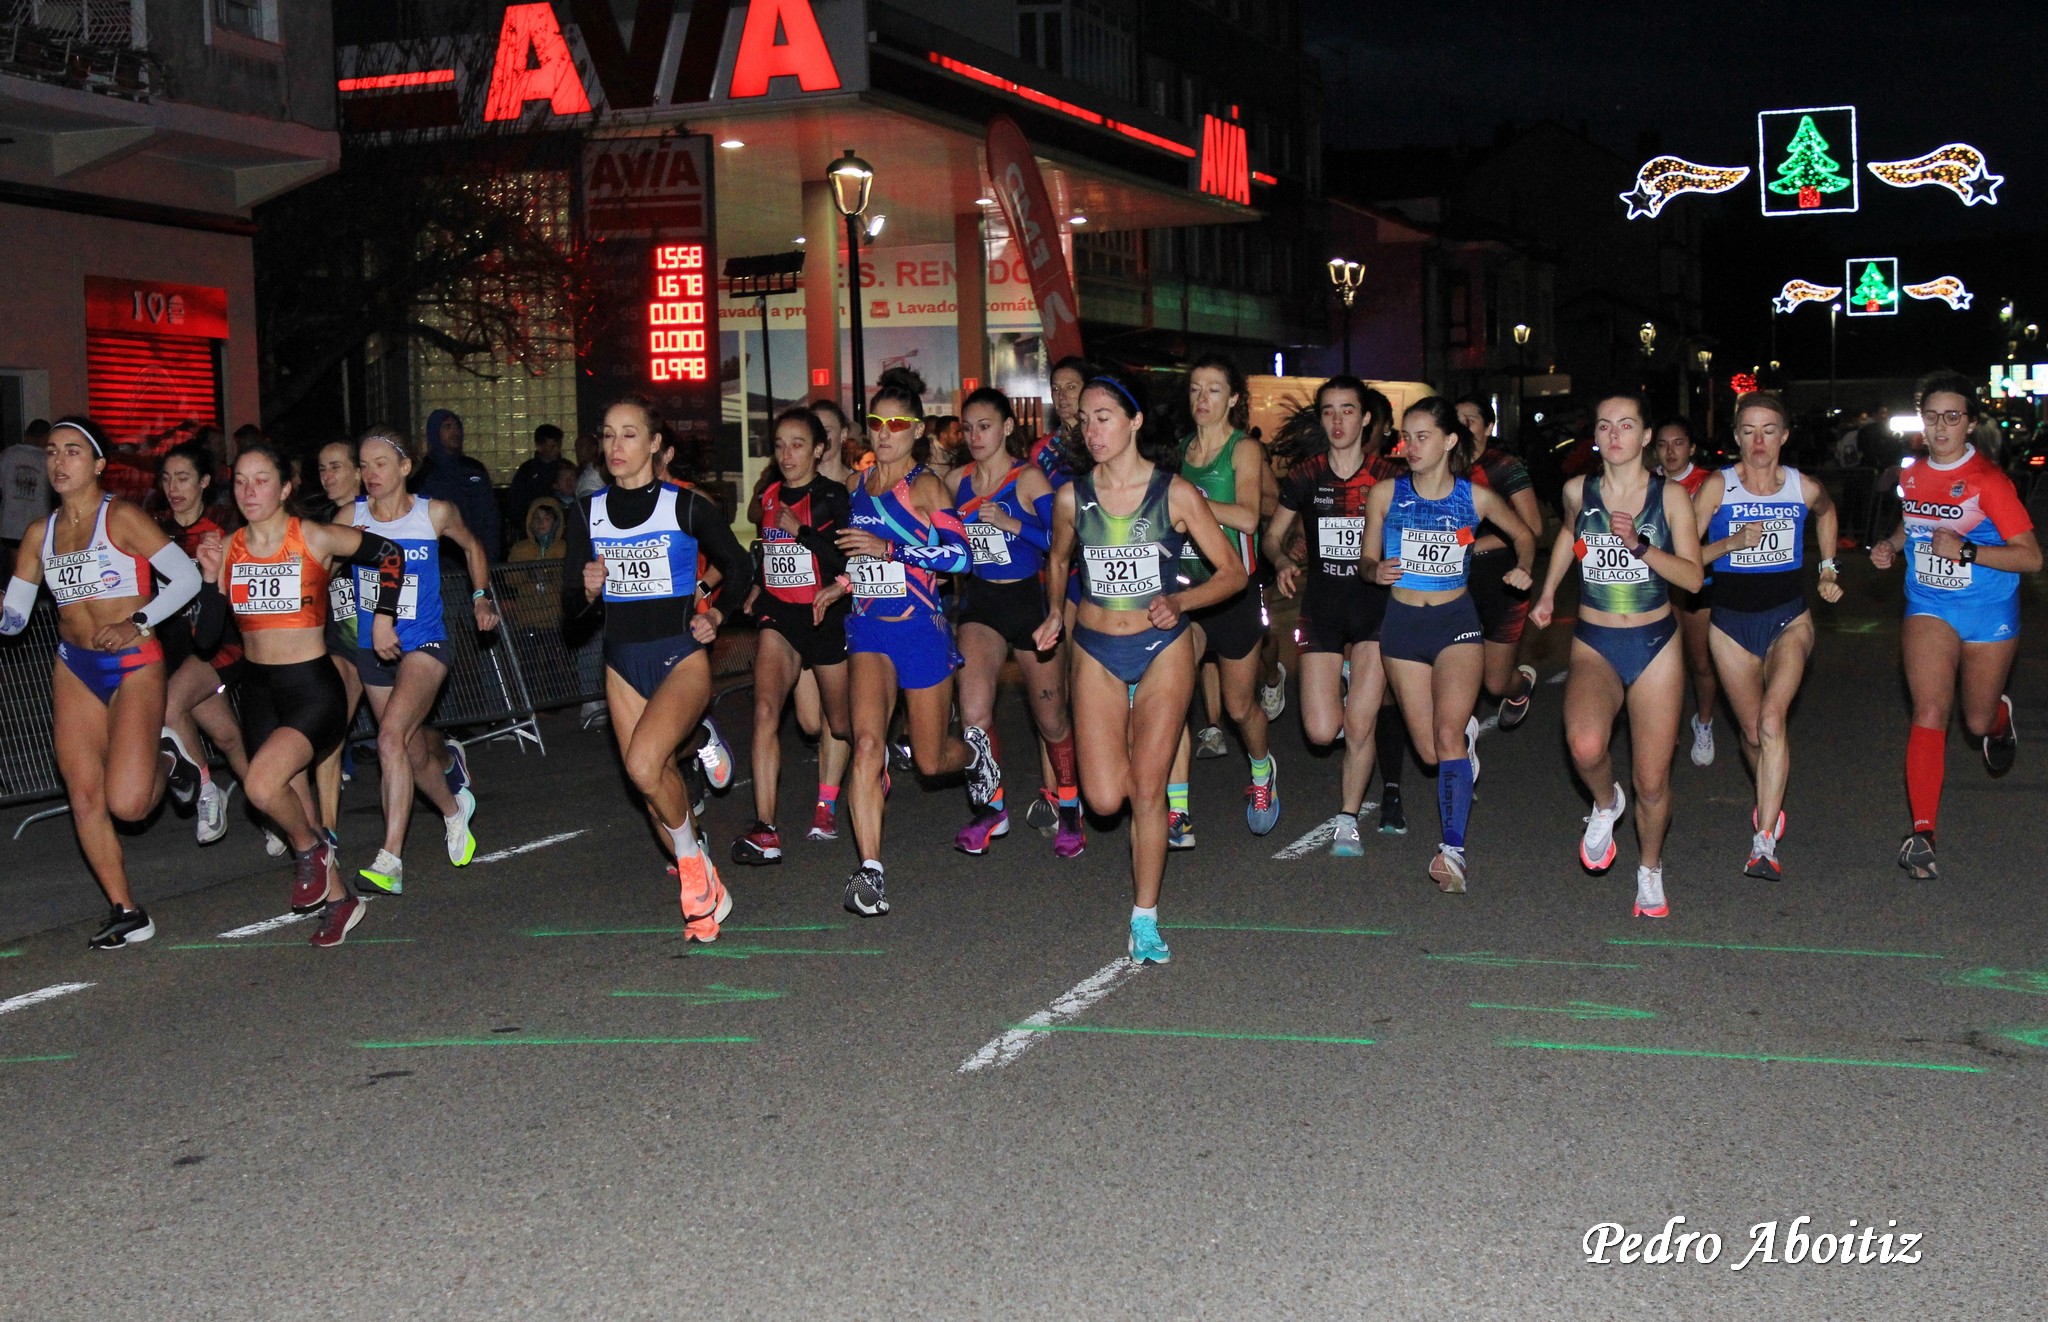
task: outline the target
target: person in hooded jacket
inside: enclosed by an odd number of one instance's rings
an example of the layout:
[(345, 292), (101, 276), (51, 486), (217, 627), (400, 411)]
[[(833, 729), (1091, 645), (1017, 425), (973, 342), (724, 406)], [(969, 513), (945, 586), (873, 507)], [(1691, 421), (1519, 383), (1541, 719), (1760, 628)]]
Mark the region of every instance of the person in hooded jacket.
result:
[(435, 409), (429, 416), (425, 433), (427, 467), (416, 491), (425, 498), (445, 501), (455, 506), (466, 526), (482, 546), (487, 562), (501, 561), (502, 517), (492, 486), (491, 473), (483, 463), (464, 454), (465, 434), (462, 419), (451, 410)]

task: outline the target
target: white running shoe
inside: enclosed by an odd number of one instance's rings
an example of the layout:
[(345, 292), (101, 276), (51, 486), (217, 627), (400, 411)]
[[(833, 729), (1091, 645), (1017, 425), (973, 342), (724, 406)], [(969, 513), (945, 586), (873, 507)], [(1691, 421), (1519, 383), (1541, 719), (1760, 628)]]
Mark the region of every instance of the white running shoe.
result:
[(1476, 715), (1469, 718), (1464, 733), (1472, 781), (1475, 785), (1480, 775), (1480, 762), (1477, 750), (1477, 742), (1480, 731), (1480, 723)]
[(1278, 719), (1284, 712), (1286, 704), (1286, 684), (1287, 672), (1284, 662), (1276, 662), (1278, 677), (1271, 686), (1261, 685), (1258, 692), (1258, 700), (1262, 710), (1269, 721)]
[(701, 723), (707, 737), (696, 753), (712, 789), (722, 791), (730, 785), (734, 774), (734, 760), (714, 721), (706, 716)]
[(1693, 734), (1693, 742), (1691, 752), (1691, 760), (1696, 767), (1707, 767), (1713, 763), (1715, 756), (1715, 744), (1712, 721), (1702, 724), (1696, 715), (1690, 718)]
[(475, 855), (476, 841), (468, 826), (476, 809), (476, 801), (472, 792), (465, 788), (455, 796), (457, 813), (444, 818), (445, 843), (451, 864), (458, 867), (466, 866)]
[(289, 848), (285, 840), (272, 829), (265, 826), (263, 831), (266, 854), (272, 858), (282, 858), (289, 852)]
[(198, 795), (195, 822), (197, 843), (203, 846), (214, 843), (224, 836), (227, 825), (226, 817), (229, 791), (223, 791), (216, 782), (209, 780), (201, 784)]
[(1586, 825), (1579, 851), (1582, 863), (1588, 871), (1601, 872), (1613, 865), (1617, 849), (1614, 839), (1614, 829), (1627, 808), (1625, 794), (1618, 782), (1614, 786), (1614, 802), (1611, 808), (1603, 809), (1595, 803), (1589, 816), (1585, 818)]
[(1661, 865), (1655, 868), (1639, 865), (1637, 876), (1637, 890), (1632, 916), (1661, 919), (1668, 916), (1668, 907), (1663, 890), (1663, 870)]

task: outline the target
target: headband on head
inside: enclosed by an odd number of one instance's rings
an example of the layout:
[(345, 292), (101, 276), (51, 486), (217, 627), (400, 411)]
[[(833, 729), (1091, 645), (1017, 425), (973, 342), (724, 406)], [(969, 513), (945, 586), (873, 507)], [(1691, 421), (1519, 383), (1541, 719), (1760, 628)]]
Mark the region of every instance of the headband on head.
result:
[(1121, 383), (1107, 376), (1098, 376), (1088, 381), (1090, 386), (1101, 386), (1113, 389), (1129, 403), (1136, 414), (1142, 414), (1144, 409), (1128, 389)]
[(97, 457), (104, 459), (106, 455), (100, 444), (99, 440), (86, 428), (76, 423), (68, 421), (60, 421), (52, 425), (51, 432), (64, 429), (70, 429), (78, 432), (85, 437), (92, 446)]
[[(377, 433), (364, 438), (364, 443), (375, 441), (380, 441), (390, 446), (402, 460), (410, 461), (410, 456), (399, 442), (387, 435), (381, 433)], [(360, 444), (357, 450), (360, 451)]]

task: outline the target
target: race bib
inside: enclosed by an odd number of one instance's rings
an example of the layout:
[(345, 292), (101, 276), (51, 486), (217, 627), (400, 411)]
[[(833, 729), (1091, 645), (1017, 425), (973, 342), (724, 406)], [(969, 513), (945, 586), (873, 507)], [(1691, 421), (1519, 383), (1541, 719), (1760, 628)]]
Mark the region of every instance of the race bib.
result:
[(1465, 565), (1465, 545), (1454, 530), (1402, 528), (1398, 556), (1403, 574), (1445, 580), (1448, 585), (1462, 578)]
[(1084, 569), (1090, 594), (1102, 598), (1153, 597), (1162, 591), (1159, 551), (1157, 545), (1149, 543), (1129, 546), (1089, 546), (1082, 548)]
[(300, 561), (294, 556), (277, 563), (237, 562), (231, 568), (229, 594), (230, 607), (237, 615), (256, 616), (291, 614), (300, 609), (302, 602)]
[(861, 555), (849, 561), (847, 568), (854, 598), (864, 600), (907, 597), (907, 581), (904, 563)]
[(1948, 560), (1934, 554), (1929, 541), (1914, 541), (1913, 546), (1913, 568), (1915, 580), (1921, 587), (1941, 591), (1954, 591), (1966, 588), (1972, 584), (1972, 564)]
[(770, 588), (793, 589), (815, 588), (819, 582), (815, 556), (809, 548), (795, 543), (770, 543), (763, 546), (763, 583)]
[[(1793, 566), (1797, 561), (1799, 550), (1796, 540), (1796, 522), (1790, 518), (1772, 518), (1740, 525), (1762, 527), (1763, 539), (1753, 548), (1731, 550), (1727, 556), (1729, 567), (1755, 569)], [(1731, 535), (1737, 530), (1731, 527)]]
[[(596, 550), (604, 559), (606, 570), (605, 596), (607, 600), (626, 600), (667, 598), (675, 595), (669, 550), (665, 541), (657, 540), (637, 543), (602, 543)], [(401, 617), (406, 617), (406, 608), (401, 607)]]
[(1317, 541), (1319, 557), (1324, 561), (1356, 564), (1361, 558), (1362, 538), (1365, 520), (1362, 516), (1322, 516), (1317, 519)]
[(45, 562), (45, 578), (58, 605), (90, 599), (99, 595), (106, 589), (102, 582), (101, 557), (95, 549), (86, 549), (56, 556)]
[[(408, 573), (403, 577), (396, 614), (396, 618), (402, 620), (415, 620), (418, 613), (418, 575)], [(365, 571), (358, 581), (358, 592), (361, 600), (375, 603), (381, 591), (380, 575), (373, 571)]]
[(356, 596), (351, 579), (343, 575), (337, 575), (329, 581), (328, 590), (330, 620), (339, 623), (353, 620), (356, 616)]
[(1583, 537), (1584, 553), (1581, 563), (1582, 581), (1588, 584), (1603, 585), (1629, 585), (1645, 583), (1651, 579), (1652, 571), (1646, 562), (1635, 557), (1627, 544), (1611, 533), (1595, 533)]
[(991, 524), (977, 522), (963, 525), (971, 546), (973, 564), (1005, 566), (1011, 563), (1007, 537), (1003, 530)]

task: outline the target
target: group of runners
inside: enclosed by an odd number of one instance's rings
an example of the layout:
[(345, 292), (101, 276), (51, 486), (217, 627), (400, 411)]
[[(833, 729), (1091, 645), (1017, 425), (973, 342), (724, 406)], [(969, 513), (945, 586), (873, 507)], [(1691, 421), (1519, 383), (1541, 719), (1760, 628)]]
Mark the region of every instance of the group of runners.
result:
[[(1308, 743), (1343, 747), (1332, 855), (1356, 858), (1375, 762), (1382, 773), (1379, 830), (1406, 830), (1397, 784), (1406, 745), (1435, 769), (1440, 842), (1427, 873), (1443, 892), (1464, 891), (1483, 698), (1506, 731), (1527, 719), (1538, 673), (1520, 658), (1524, 626), (1549, 627), (1566, 577), (1580, 576), (1562, 713), (1571, 765), (1592, 799), (1578, 856), (1595, 873), (1616, 865), (1618, 826), (1633, 803), (1638, 844), (1634, 914), (1667, 916), (1662, 854), (1681, 719), (1690, 713), (1692, 761), (1714, 760), (1714, 711), (1725, 697), (1755, 789), (1744, 873), (1777, 880), (1791, 762), (1786, 719), (1815, 642), (1806, 586), (1837, 602), (1836, 516), (1824, 485), (1780, 461), (1792, 419), (1773, 394), (1737, 400), (1732, 465), (1703, 470), (1686, 423), (1654, 424), (1640, 395), (1620, 391), (1597, 402), (1598, 468), (1568, 482), (1545, 574), (1535, 578), (1542, 521), (1523, 465), (1497, 444), (1486, 400), (1425, 398), (1400, 411), (1364, 380), (1337, 375), (1270, 441), (1249, 434), (1244, 376), (1218, 356), (1188, 372), (1189, 435), (1175, 440), (1141, 379), (1069, 358), (1051, 372), (1054, 426), (1029, 437), (1001, 391), (970, 392), (957, 415), (965, 445), (935, 470), (918, 379), (892, 370), (868, 402), (864, 446), (832, 403), (789, 408), (774, 421), (772, 466), (748, 506), (759, 535), (749, 555), (713, 499), (670, 479), (663, 418), (632, 396), (605, 413), (601, 460), (609, 480), (569, 523), (560, 612), (567, 629), (601, 623), (611, 726), (624, 768), (674, 865), (687, 938), (714, 942), (733, 902), (700, 836), (682, 766), (698, 758), (717, 788), (732, 780), (732, 758), (708, 720), (711, 643), (733, 615), (754, 617), (753, 824), (731, 847), (739, 864), (780, 862), (781, 725), (790, 704), (819, 751), (809, 839), (836, 840), (843, 791), (857, 860), (841, 899), (860, 916), (891, 909), (883, 838), (894, 750), (926, 780), (964, 777), (969, 803), (954, 846), (987, 855), (1012, 828), (994, 709), (1007, 663), (1015, 660), (1036, 737), (1041, 787), (1022, 812), (1065, 859), (1087, 848), (1086, 816), (1129, 817), (1131, 959), (1165, 963), (1157, 911), (1168, 852), (1194, 845), (1187, 768), (1210, 738), (1189, 736), (1206, 659), (1246, 760), (1245, 828), (1264, 836), (1281, 820), (1281, 781), (1268, 730), (1286, 703), (1265, 594), (1300, 599), (1298, 706)], [(89, 419), (55, 426), (47, 453), (58, 509), (22, 543), (0, 632), (20, 632), (43, 585), (55, 595), (61, 641), (52, 685), (59, 757), (82, 849), (113, 910), (92, 945), (119, 949), (154, 932), (129, 891), (113, 822), (144, 819), (166, 791), (198, 802), (202, 842), (224, 830), (201, 739), (211, 741), (293, 860), (292, 908), (321, 914), (313, 945), (337, 945), (362, 918), (366, 899), (403, 890), (402, 848), (415, 794), (441, 813), (451, 864), (472, 858), (474, 799), (464, 755), (425, 724), (448, 664), (440, 544), (459, 548), (473, 584), (489, 581), (481, 550), (452, 506), (408, 494), (414, 447), (389, 427), (320, 451), (321, 503), (299, 499), (293, 467), (268, 443), (245, 448), (231, 474), (240, 525), (230, 537), (203, 512), (213, 466), (203, 453), (176, 450), (163, 461), (164, 525), (100, 490), (108, 439)], [(1927, 457), (1902, 476), (1903, 527), (1870, 551), (1875, 567), (1906, 566), (1904, 664), (1913, 704), (1906, 773), (1911, 822), (1898, 859), (1913, 877), (1934, 877), (1936, 822), (1953, 704), (1992, 775), (2011, 769), (2018, 743), (2005, 686), (2018, 646), (2018, 576), (2041, 568), (2041, 549), (2011, 482), (1967, 441), (1978, 406), (1968, 380), (1940, 372), (1918, 386)], [(362, 694), (375, 714), (385, 833), (373, 862), (350, 874), (339, 865), (337, 756)], [(1628, 788), (1613, 773), (1610, 738), (1625, 709), (1631, 746)], [(477, 587), (473, 627), (498, 627), (490, 595)]]

